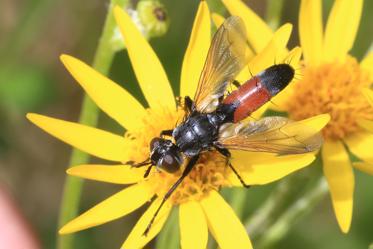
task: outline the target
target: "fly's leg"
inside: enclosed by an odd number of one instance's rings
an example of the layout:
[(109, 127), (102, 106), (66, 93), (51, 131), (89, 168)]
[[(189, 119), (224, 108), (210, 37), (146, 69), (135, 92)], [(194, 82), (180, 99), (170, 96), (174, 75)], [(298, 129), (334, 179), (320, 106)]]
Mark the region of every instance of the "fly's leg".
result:
[(235, 80), (234, 81), (233, 79), (232, 84), (238, 88), (242, 85), (241, 84), (239, 81)]
[(193, 100), (188, 96), (185, 96), (184, 100), (184, 104), (187, 112), (189, 112), (189, 113), (194, 111), (195, 108)]
[(165, 130), (161, 131), (160, 136), (161, 137), (163, 138), (165, 136), (172, 136), (172, 134), (173, 130), (171, 129), (169, 130)]
[(231, 154), (228, 149), (220, 147), (215, 145), (214, 147), (215, 147), (217, 151), (227, 158), (227, 163), (228, 165), (239, 180), (244, 187), (246, 188), (250, 188), (252, 186), (250, 185), (245, 183), (245, 182), (238, 172), (237, 171), (230, 162)]
[(144, 178), (147, 178), (150, 172), (153, 165), (152, 164), (150, 160), (148, 159), (145, 160), (145, 161), (138, 163), (133, 162), (135, 161), (128, 161), (123, 164), (126, 164), (132, 166), (130, 167), (138, 168), (148, 165), (149, 165), (147, 169), (144, 174)]
[(228, 163), (229, 166), (234, 173), (237, 177), (241, 183), (245, 188), (249, 188), (252, 186), (250, 185), (245, 183), (245, 182), (234, 167), (233, 166), (231, 163)]
[(131, 165), (129, 166), (137, 168), (141, 167), (151, 164), (151, 162), (149, 158), (144, 161), (139, 163), (137, 163), (133, 161), (128, 161), (123, 164)]
[(147, 227), (144, 233), (145, 237), (148, 234), (152, 225), (160, 210), (164, 204), (171, 195), (180, 184), (187, 175), (188, 175), (195, 165), (199, 157), (199, 155), (192, 157), (189, 161), (183, 172), (181, 176), (167, 192), (163, 198), (161, 203), (160, 205), (154, 214)]
[(144, 174), (144, 178), (147, 178), (149, 175), (152, 168), (153, 164), (150, 164)]

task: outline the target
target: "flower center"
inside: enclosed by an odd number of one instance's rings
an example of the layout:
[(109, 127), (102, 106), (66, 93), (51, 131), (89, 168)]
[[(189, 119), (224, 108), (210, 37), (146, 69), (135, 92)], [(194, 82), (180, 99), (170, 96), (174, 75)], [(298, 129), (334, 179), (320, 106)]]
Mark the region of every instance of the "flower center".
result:
[(298, 83), (295, 93), (287, 104), (290, 117), (295, 120), (307, 118), (318, 114), (327, 113), (331, 114), (331, 120), (327, 126), (323, 129), (323, 134), (326, 139), (342, 139), (348, 135), (357, 131), (360, 129), (356, 121), (362, 118), (369, 119), (373, 119), (373, 109), (365, 99), (361, 92), (364, 87), (368, 87), (370, 84), (368, 73), (361, 69), (355, 58), (349, 57), (343, 62), (326, 63), (316, 67), (307, 67), (303, 72), (304, 76)]
[[(229, 186), (230, 184), (227, 179), (230, 172), (228, 166), (227, 168), (225, 158), (216, 151), (202, 153), (198, 161), (192, 170), (171, 196), (170, 199), (173, 204), (180, 204), (191, 200), (198, 201), (204, 197), (211, 190), (219, 190), (223, 186)], [(156, 186), (156, 194), (163, 197), (170, 188), (180, 177), (185, 164), (180, 171), (174, 174), (170, 174), (166, 172), (158, 172), (155, 176)]]
[[(208, 193), (212, 189), (218, 190), (222, 186), (230, 185), (227, 179), (230, 172), (229, 167), (227, 167), (225, 158), (216, 151), (202, 153), (197, 163), (189, 174), (178, 187), (171, 196), (170, 199), (173, 204), (179, 204), (191, 200), (199, 200)], [(129, 160), (140, 162), (146, 160), (149, 156), (150, 151), (149, 144), (154, 137), (159, 137), (160, 131), (168, 129), (173, 129), (182, 119), (184, 115), (183, 108), (178, 108), (177, 111), (165, 108), (155, 110), (148, 108), (146, 117), (143, 118), (143, 122), (139, 125), (139, 129), (134, 131), (128, 132), (124, 135), (133, 141), (130, 148), (130, 156)], [(187, 160), (177, 173), (169, 173), (158, 170), (154, 168), (146, 180), (150, 180), (157, 196), (163, 196), (178, 179), (185, 167)]]

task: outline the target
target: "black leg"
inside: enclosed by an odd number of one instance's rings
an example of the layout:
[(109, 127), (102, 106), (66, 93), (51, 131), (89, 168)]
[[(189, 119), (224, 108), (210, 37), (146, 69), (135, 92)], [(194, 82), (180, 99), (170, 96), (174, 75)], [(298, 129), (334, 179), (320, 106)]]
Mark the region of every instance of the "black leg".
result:
[(193, 112), (195, 107), (194, 106), (193, 100), (188, 96), (185, 96), (184, 100), (184, 104), (186, 108), (186, 111), (191, 112)]
[(229, 166), (234, 173), (237, 177), (241, 183), (245, 188), (249, 188), (252, 186), (247, 184), (246, 184), (242, 178), (238, 173), (231, 163), (228, 163)]
[(221, 154), (227, 158), (227, 160), (229, 160), (231, 156), (231, 154), (228, 149), (224, 148), (220, 146), (214, 145), (214, 148)]
[(150, 164), (147, 169), (145, 173), (144, 174), (144, 178), (147, 178), (150, 173), (151, 169), (153, 165), (151, 164)]
[(169, 130), (165, 130), (161, 131), (160, 136), (161, 137), (168, 136), (172, 136), (172, 134), (173, 130), (171, 129)]
[(236, 80), (235, 80), (231, 83), (238, 88), (241, 86), (241, 83)]
[(154, 221), (160, 210), (164, 204), (171, 195), (180, 184), (183, 180), (190, 172), (193, 168), (197, 161), (199, 157), (199, 155), (192, 157), (189, 161), (183, 172), (181, 176), (167, 192), (163, 198), (163, 199), (160, 205), (154, 214), (147, 227), (144, 233), (144, 234), (146, 237), (149, 231)]
[(231, 163), (230, 164), (229, 160), (231, 156), (231, 153), (225, 148), (220, 147), (216, 146), (215, 147), (218, 152), (225, 156), (227, 159), (227, 163), (231, 169), (237, 177), (241, 183), (245, 188), (249, 188), (251, 186), (247, 184), (246, 184), (242, 178), (238, 173)]
[(128, 161), (123, 164), (131, 165), (129, 166), (137, 168), (141, 167), (151, 164), (149, 157), (148, 159), (145, 160), (145, 161), (138, 163), (137, 163), (133, 161)]

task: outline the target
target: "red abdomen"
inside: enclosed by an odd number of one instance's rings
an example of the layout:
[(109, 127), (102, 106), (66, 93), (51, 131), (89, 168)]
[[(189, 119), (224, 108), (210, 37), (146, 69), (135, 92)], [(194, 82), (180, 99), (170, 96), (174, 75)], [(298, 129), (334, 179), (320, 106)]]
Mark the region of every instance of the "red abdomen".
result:
[(223, 100), (222, 104), (233, 104), (237, 106), (234, 112), (233, 117), (233, 122), (235, 123), (240, 121), (244, 119), (249, 116), (249, 115), (271, 99), (272, 96), (270, 92), (262, 82), (260, 76), (255, 76), (249, 80), (242, 85), (236, 90), (234, 91)]

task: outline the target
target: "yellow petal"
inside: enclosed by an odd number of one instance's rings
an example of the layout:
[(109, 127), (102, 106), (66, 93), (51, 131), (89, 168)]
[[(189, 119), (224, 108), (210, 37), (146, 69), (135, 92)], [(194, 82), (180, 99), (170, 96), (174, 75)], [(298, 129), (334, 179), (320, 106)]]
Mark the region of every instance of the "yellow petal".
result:
[(118, 184), (130, 184), (138, 182), (142, 180), (146, 169), (146, 167), (137, 168), (131, 167), (127, 165), (78, 165), (80, 166), (75, 166), (68, 169), (67, 172), (70, 175), (88, 179), (106, 182)]
[(210, 191), (209, 195), (200, 202), (205, 215), (207, 219), (207, 223), (210, 230), (215, 239), (219, 245), (220, 249), (251, 249), (252, 245), (244, 227), (236, 215), (233, 210), (229, 205), (215, 190)]
[(180, 92), (181, 96), (187, 96), (194, 97), (200, 75), (202, 71), (206, 58), (210, 44), (210, 40), (211, 36), (210, 31), (211, 27), (210, 22), (210, 13), (206, 1), (201, 1), (195, 18), (188, 46), (185, 53), (183, 62), (182, 66), (180, 84)]
[(351, 135), (345, 138), (344, 140), (348, 147), (351, 152), (355, 155), (362, 160), (367, 161), (373, 162), (373, 134), (368, 132), (359, 132)]
[(330, 115), (328, 114), (321, 114), (310, 118), (299, 121), (293, 122), (286, 125), (285, 127), (281, 128), (282, 132), (284, 132), (290, 134), (298, 134), (299, 136), (304, 135), (312, 135), (318, 132), (323, 128), (327, 125), (326, 124), (330, 121)]
[(293, 81), (289, 83), (290, 84), (276, 96), (273, 98), (269, 106), (269, 108), (276, 111), (283, 112), (287, 110), (287, 103), (292, 100), (291, 99), (295, 92), (297, 87), (299, 86), (297, 83), (297, 81)]
[(232, 158), (232, 163), (234, 162), (241, 165), (247, 165), (264, 163), (272, 161), (277, 159), (278, 157), (279, 156), (273, 153), (259, 152), (254, 152), (238, 150), (231, 150)]
[(302, 50), (301, 48), (297, 46), (298, 47), (294, 47), (286, 56), (283, 60), (282, 63), (284, 63), (288, 64), (292, 66), (296, 72), (297, 74), (297, 70), (299, 70), (300, 65), (300, 61), (302, 54)]
[(65, 66), (71, 74), (79, 83), (83, 87), (86, 92), (101, 109), (120, 124), (127, 129), (133, 129), (137, 127), (138, 123), (145, 114), (145, 109), (132, 95), (118, 85), (83, 62), (73, 57), (66, 55), (61, 55), (61, 59)]
[(119, 6), (114, 6), (114, 14), (115, 18), (123, 36), (127, 49), (135, 74), (146, 99), (152, 108), (162, 106), (175, 107), (175, 101), (171, 86), (164, 69), (156, 54), (137, 28), (127, 13), (122, 10)]
[(123, 244), (121, 248), (126, 249), (137, 249), (142, 248), (150, 241), (159, 233), (168, 217), (171, 210), (172, 206), (169, 202), (166, 202), (164, 206), (161, 209), (150, 230), (146, 237), (143, 234), (146, 229), (156, 210), (159, 207), (161, 200), (159, 197), (158, 199), (154, 200), (150, 207), (147, 210), (138, 221), (137, 223)]
[[(308, 154), (281, 156), (276, 157), (272, 160), (254, 164), (249, 164), (241, 160), (239, 161), (235, 160), (235, 158), (232, 158), (232, 165), (238, 170), (240, 175), (244, 180), (246, 184), (253, 185), (260, 185), (269, 183), (277, 180), (302, 168), (309, 165), (316, 157), (311, 153)], [(233, 185), (238, 186), (242, 186), (242, 185), (237, 178), (237, 176), (232, 173), (229, 177), (229, 179)]]
[(286, 111), (286, 103), (291, 100), (291, 96), (293, 95), (295, 90), (297, 86), (297, 82), (301, 76), (297, 75), (297, 70), (299, 67), (299, 63), (302, 53), (302, 51), (300, 47), (294, 47), (285, 58), (283, 62), (283, 63), (287, 63), (291, 65), (295, 70), (296, 74), (294, 78), (285, 89), (281, 91), (278, 95), (273, 98), (270, 104), (270, 108), (277, 111)]
[(362, 90), (363, 93), (366, 98), (371, 106), (373, 106), (373, 91), (367, 88), (366, 88)]
[(273, 37), (263, 50), (249, 62), (249, 69), (252, 74), (255, 75), (270, 66), (274, 64), (274, 62), (281, 61), (280, 55), (282, 55), (286, 50), (287, 43), (290, 37), (292, 29), (292, 25), (288, 23), (280, 27), (273, 36)]
[(122, 137), (99, 129), (75, 123), (57, 119), (37, 114), (28, 113), (27, 117), (30, 121), (51, 135), (85, 152), (100, 158), (113, 161), (124, 161), (127, 157), (126, 153), (128, 153), (126, 140)]
[(240, 0), (222, 0), (222, 1), (230, 13), (231, 15), (235, 15), (240, 16), (243, 20), (245, 24), (249, 43), (251, 44), (253, 48), (257, 53), (263, 50), (267, 44), (271, 39), (273, 35), (273, 32), (267, 24), (254, 12)]
[(331, 141), (326, 141), (322, 149), (322, 153), (324, 173), (328, 182), (332, 200), (333, 206), (337, 220), (341, 229), (344, 233), (348, 232), (350, 227), (352, 215), (353, 207), (354, 178), (354, 176), (348, 154), (343, 145), (340, 141), (333, 142)]
[(180, 233), (181, 239), (180, 237), (181, 249), (205, 249), (207, 245), (208, 237), (208, 232), (207, 223), (203, 211), (198, 203), (193, 201), (191, 201), (180, 205), (179, 210)]
[(61, 234), (66, 234), (74, 232), (96, 226), (119, 218), (128, 214), (132, 212), (141, 206), (152, 197), (149, 185), (145, 182), (139, 184), (133, 185), (117, 193), (93, 207), (61, 228), (59, 232)]
[(368, 174), (373, 175), (373, 163), (361, 162), (357, 162), (353, 163), (354, 168), (355, 168)]
[(373, 81), (373, 52), (370, 52), (361, 62), (360, 64), (361, 68), (365, 70), (369, 73), (371, 81)]
[(369, 120), (361, 119), (356, 121), (358, 122), (358, 123), (360, 127), (361, 127), (368, 131), (373, 133), (373, 120)]
[(323, 50), (322, 49), (323, 30), (322, 25), (322, 5), (321, 0), (302, 0), (301, 3), (299, 15), (299, 32), (300, 40), (303, 50), (305, 62), (309, 65), (316, 65), (321, 62), (322, 54)]
[(324, 47), (324, 56), (327, 61), (332, 61), (336, 59), (344, 58), (349, 51), (352, 47), (354, 43), (360, 20), (362, 9), (363, 4), (363, 0), (336, 0), (329, 15), (327, 23), (325, 32)]
[(222, 25), (225, 20), (226, 19), (222, 16), (216, 13), (212, 13), (211, 17), (213, 22), (214, 22), (214, 25), (218, 28)]

